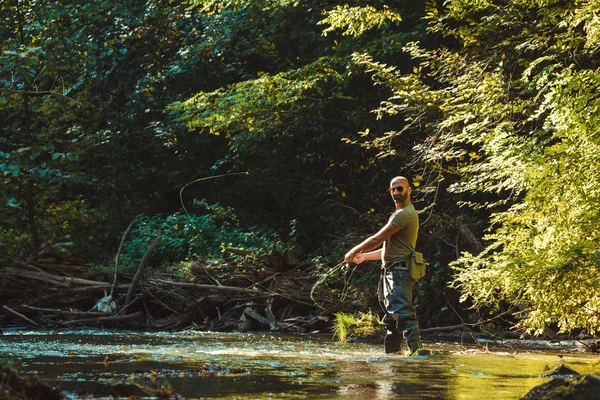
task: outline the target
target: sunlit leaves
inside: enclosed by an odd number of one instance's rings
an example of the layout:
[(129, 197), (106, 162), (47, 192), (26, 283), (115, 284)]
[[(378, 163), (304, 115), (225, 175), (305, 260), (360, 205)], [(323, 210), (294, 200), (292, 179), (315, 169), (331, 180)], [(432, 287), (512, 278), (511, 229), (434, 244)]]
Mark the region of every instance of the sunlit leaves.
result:
[[(596, 57), (598, 34), (598, 0), (581, 1), (576, 5), (559, 2), (514, 0), (509, 2), (450, 0), (441, 14), (431, 6), (428, 15), (431, 30), (460, 40), (462, 48), (426, 50), (415, 43), (405, 47), (419, 64), (411, 73), (401, 73), (391, 66), (373, 60), (367, 55), (355, 56), (355, 61), (372, 74), (374, 80), (389, 87), (393, 93), (376, 111), (380, 117), (401, 114), (407, 121), (403, 129), (376, 137), (368, 136), (362, 144), (380, 149), (380, 155), (393, 155), (392, 139), (398, 135), (413, 134), (417, 131), (426, 133), (426, 139), (414, 148), (423, 160), (454, 178), (449, 192), (472, 195), (468, 205), (492, 209), (485, 251), (477, 255), (466, 253), (454, 264), (456, 271), (454, 286), (462, 291), (463, 300), (469, 299), (476, 305), (500, 306), (503, 301), (519, 305), (524, 311), (520, 323), (523, 328), (538, 333), (551, 324), (566, 332), (580, 327), (596, 333), (599, 329), (600, 301), (596, 294), (600, 288), (599, 268), (600, 218), (599, 160), (600, 148), (600, 71)], [(475, 200), (482, 192), (486, 194), (478, 204)]]
[[(232, 138), (233, 145), (239, 146), (241, 142), (258, 140), (272, 131), (286, 131), (285, 125), (297, 117), (298, 110), (322, 96), (329, 96), (325, 89), (331, 85), (337, 85), (343, 80), (343, 76), (335, 70), (336, 64), (334, 59), (323, 58), (300, 69), (273, 75), (265, 74), (256, 79), (242, 82), (211, 92), (202, 92), (183, 102), (175, 103), (169, 108), (191, 129), (218, 135), (222, 134)], [(243, 151), (241, 147), (235, 151)]]
[[(194, 6), (197, 6), (199, 10), (209, 15), (213, 15), (230, 10), (237, 10), (257, 3), (256, 1), (250, 0), (193, 0), (189, 2)], [(289, 6), (296, 6), (301, 2), (298, 0), (262, 0), (260, 6), (265, 9)]]
[[(596, 183), (599, 179), (600, 127), (599, 68), (583, 69), (560, 62), (562, 49), (557, 47), (558, 54), (520, 62), (526, 67), (523, 81), (532, 91), (530, 101), (539, 105), (529, 115), (527, 124), (538, 123), (552, 140), (538, 142), (535, 134), (523, 135), (518, 130), (511, 134), (523, 143), (513, 151), (514, 156), (503, 159), (495, 159), (488, 149), (484, 165), (495, 166), (496, 170), (486, 169), (484, 176), (502, 176), (500, 171), (517, 173), (526, 190), (522, 201), (516, 202), (506, 211), (495, 212), (492, 220), (493, 228), (487, 238), (491, 248), (476, 257), (465, 253), (456, 264), (457, 272), (455, 286), (461, 289), (465, 299), (470, 298), (477, 304), (497, 304), (501, 299), (526, 307), (520, 325), (530, 331), (540, 334), (547, 325), (555, 324), (562, 332), (582, 328), (597, 333), (599, 326), (600, 301), (596, 295), (600, 287), (597, 271), (600, 261), (597, 245), (600, 241), (600, 215), (598, 211), (600, 192)], [(565, 22), (571, 43), (584, 43)], [(510, 149), (511, 143), (487, 141), (494, 148)], [(489, 190), (492, 186), (482, 181), (482, 190)], [(536, 148), (536, 152), (522, 152), (527, 149)]]
[(351, 7), (347, 4), (336, 6), (334, 9), (324, 12), (325, 18), (318, 23), (320, 25), (329, 25), (323, 32), (323, 36), (336, 30), (343, 30), (342, 34), (348, 36), (360, 36), (365, 32), (372, 29), (380, 28), (391, 22), (398, 22), (402, 21), (401, 15), (391, 10), (386, 6), (379, 10), (371, 6), (357, 7)]

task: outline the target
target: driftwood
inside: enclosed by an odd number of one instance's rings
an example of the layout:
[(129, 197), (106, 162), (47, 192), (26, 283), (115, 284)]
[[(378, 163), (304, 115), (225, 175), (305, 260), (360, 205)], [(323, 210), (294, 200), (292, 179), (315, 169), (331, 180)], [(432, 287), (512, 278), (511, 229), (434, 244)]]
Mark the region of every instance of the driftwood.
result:
[(149, 282), (152, 283), (160, 283), (175, 286), (192, 288), (204, 290), (209, 290), (227, 292), (241, 293), (252, 294), (264, 294), (264, 292), (252, 289), (238, 287), (228, 286), (221, 286), (213, 285), (201, 284), (186, 282), (169, 281), (160, 279), (150, 279)]
[(132, 306), (142, 299), (143, 299), (144, 296), (143, 295), (139, 295), (131, 301), (131, 302), (124, 305), (115, 315), (119, 315)]
[(130, 223), (130, 224), (123, 235), (119, 245), (118, 250), (115, 257), (115, 266), (114, 273), (113, 282), (109, 296), (112, 298), (115, 289), (117, 284), (118, 270), (119, 259), (121, 251), (122, 251), (123, 245), (127, 236), (131, 230), (135, 222), (135, 220)]
[(469, 331), (473, 330), (469, 326), (462, 324), (458, 324), (460, 325), (445, 326), (441, 327), (437, 327), (425, 328), (419, 330), (423, 333), (443, 332), (456, 331), (464, 330)]
[[(162, 329), (179, 329), (190, 328), (222, 331), (232, 329), (243, 317), (249, 324), (254, 323), (270, 330), (314, 330), (309, 318), (298, 317), (287, 321), (295, 307), (301, 304), (300, 313), (310, 312), (312, 303), (307, 293), (315, 279), (308, 269), (306, 274), (299, 274), (296, 266), (284, 269), (279, 263), (276, 271), (267, 257), (260, 257), (249, 264), (245, 261), (238, 265), (222, 266), (208, 271), (205, 267), (213, 263), (197, 260), (189, 270), (191, 276), (186, 279), (166, 274), (164, 269), (153, 269), (146, 271), (152, 251), (159, 243), (161, 235), (157, 235), (148, 248), (139, 264), (135, 276), (117, 276), (119, 250), (115, 259), (115, 273), (79, 267), (73, 270), (67, 265), (36, 263), (0, 263), (0, 287), (8, 287), (16, 291), (0, 301), (0, 326), (16, 325), (25, 321), (28, 326), (50, 328), (61, 326), (70, 327), (80, 325), (115, 325), (120, 327), (139, 328), (143, 326)], [(118, 312), (101, 313), (94, 310), (101, 292), (119, 305)], [(330, 312), (345, 309), (349, 303), (341, 301), (330, 290), (317, 294), (328, 303)], [(254, 306), (245, 312), (250, 298)], [(59, 275), (49, 271), (59, 271)], [(128, 235), (123, 235), (123, 242)], [(82, 275), (68, 276), (75, 273)]]
[(3, 305), (3, 309), (4, 309), (13, 314), (24, 320), (30, 324), (37, 327), (41, 327), (41, 325), (40, 325), (34, 321), (22, 314), (13, 310), (5, 305)]
[(263, 287), (263, 283), (264, 284), (275, 279), (279, 274), (280, 273), (275, 273), (270, 276), (258, 282), (252, 284), (247, 287), (249, 289), (253, 287)]
[(9, 275), (15, 277), (23, 277), (31, 279), (39, 280), (60, 286), (66, 287), (70, 287), (74, 285), (89, 286), (109, 286), (109, 283), (95, 281), (65, 276), (59, 276), (37, 271), (26, 271), (11, 267), (5, 267), (0, 270), (0, 275)]
[(161, 238), (160, 231), (146, 251), (139, 265), (136, 273), (132, 281), (129, 289), (127, 293), (125, 302), (126, 304), (130, 303), (132, 297), (136, 287), (140, 280), (143, 275), (145, 267), (149, 259), (151, 254), (154, 249), (158, 244)]
[[(39, 304), (47, 305), (49, 303), (53, 303), (59, 300), (64, 302), (70, 294), (78, 298), (85, 296), (92, 296), (96, 300), (98, 296), (97, 295), (108, 288), (111, 284), (107, 284), (98, 286), (93, 286), (70, 288), (61, 288), (57, 291), (47, 295), (35, 299), (30, 305)], [(122, 285), (117, 285), (116, 290), (121, 291), (125, 291), (129, 288), (129, 284), (120, 284)]]
[(272, 327), (273, 325), (278, 329), (287, 329), (291, 328), (294, 324), (283, 322), (272, 321), (262, 316), (254, 311), (251, 306), (244, 309), (243, 314), (262, 324)]
[[(271, 330), (275, 330), (278, 328), (276, 318), (272, 310), (274, 296), (270, 296), (266, 302), (265, 313), (267, 317), (270, 322), (270, 328)], [(271, 280), (270, 284), (269, 291), (273, 291), (275, 287), (276, 282)]]
[(106, 313), (98, 312), (71, 311), (58, 309), (35, 307), (27, 305), (23, 305), (23, 307), (34, 311), (44, 312), (48, 313), (59, 314), (68, 316), (85, 317), (93, 317), (106, 316)]
[(93, 318), (89, 318), (74, 320), (66, 321), (62, 322), (66, 325), (86, 324), (84, 325), (91, 324), (95, 325), (98, 324), (110, 323), (121, 322), (137, 319), (142, 316), (142, 313), (139, 311), (134, 313), (126, 315), (120, 316), (110, 316)]

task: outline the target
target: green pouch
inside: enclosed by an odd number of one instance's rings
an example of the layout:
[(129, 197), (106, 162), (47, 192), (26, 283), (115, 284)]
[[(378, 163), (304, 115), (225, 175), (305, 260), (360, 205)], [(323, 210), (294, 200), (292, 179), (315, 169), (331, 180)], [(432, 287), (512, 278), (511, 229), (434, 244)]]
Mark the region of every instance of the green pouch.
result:
[(409, 261), (409, 267), (411, 278), (417, 280), (424, 276), (426, 274), (427, 264), (423, 257), (423, 254), (420, 252), (413, 251), (410, 256)]

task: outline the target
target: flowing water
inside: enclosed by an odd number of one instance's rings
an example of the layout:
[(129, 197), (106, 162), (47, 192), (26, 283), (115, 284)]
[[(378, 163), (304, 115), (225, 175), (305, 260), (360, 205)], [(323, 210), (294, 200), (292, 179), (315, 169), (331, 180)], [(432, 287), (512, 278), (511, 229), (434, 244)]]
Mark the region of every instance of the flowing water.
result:
[(90, 331), (32, 332), (13, 332), (0, 336), (0, 358), (8, 361), (23, 375), (36, 375), (58, 387), (72, 398), (77, 398), (83, 390), (93, 394), (101, 382), (135, 380), (168, 387), (186, 399), (214, 398), (225, 399), (282, 399), (305, 398), (338, 399), (483, 399), (519, 399), (534, 387), (550, 380), (539, 376), (546, 368), (564, 364), (582, 374), (600, 374), (600, 364), (596, 355), (571, 350), (514, 350), (506, 346), (494, 347), (474, 346), (468, 347), (460, 343), (426, 343), (426, 347), (435, 351), (430, 356), (414, 357), (383, 354), (382, 345), (341, 343), (333, 340), (330, 335), (287, 336), (257, 333), (211, 333), (191, 331), (175, 333), (143, 333), (94, 330)]

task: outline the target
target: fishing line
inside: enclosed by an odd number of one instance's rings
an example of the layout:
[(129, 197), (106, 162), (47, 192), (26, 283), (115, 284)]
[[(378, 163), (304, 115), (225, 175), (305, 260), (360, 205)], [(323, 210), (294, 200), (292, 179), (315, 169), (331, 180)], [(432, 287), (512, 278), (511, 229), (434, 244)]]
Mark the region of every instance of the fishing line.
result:
[[(231, 173), (223, 174), (218, 175), (210, 176), (197, 179), (186, 184), (180, 189), (179, 196), (181, 205), (191, 224), (191, 225), (196, 232), (199, 238), (205, 246), (210, 253), (213, 252), (208, 244), (203, 238), (201, 234), (193, 222), (191, 216), (187, 210), (183, 201), (183, 191), (188, 187), (193, 184), (207, 180), (211, 179), (215, 179), (223, 177), (238, 175), (249, 175), (249, 172), (235, 172)], [(218, 256), (213, 253), (212, 256)]]
[(342, 291), (342, 295), (340, 296), (340, 300), (343, 301), (346, 299), (349, 292), (350, 286), (350, 282), (354, 273), (358, 267), (358, 264), (355, 264), (354, 268), (350, 271), (350, 275), (348, 276), (349, 265), (347, 262), (344, 268), (343, 267), (344, 273), (344, 288)]
[[(349, 277), (347, 276), (349, 267), (348, 263), (342, 262), (331, 269), (316, 282), (313, 286), (310, 293), (310, 298), (319, 308), (324, 309), (314, 298), (314, 292), (316, 288), (325, 282), (328, 278), (342, 269), (344, 269), (344, 287), (340, 298), (342, 301), (347, 297), (349, 289), (349, 283), (358, 265), (355, 266), (352, 270)], [(212, 179), (216, 179), (229, 176), (242, 175), (248, 176), (249, 172), (234, 172), (225, 174), (210, 176), (197, 179), (185, 184), (180, 190), (179, 194), (180, 202), (184, 212), (190, 221), (191, 225), (196, 232), (199, 238), (210, 253), (213, 253), (207, 242), (203, 239), (202, 235), (193, 222), (192, 218), (185, 205), (183, 199), (183, 192), (187, 187), (200, 182)], [(278, 296), (292, 298), (278, 294)]]
[[(183, 199), (183, 191), (188, 187), (196, 183), (211, 179), (215, 179), (229, 176), (240, 175), (244, 175), (248, 176), (250, 174), (247, 172), (236, 172), (224, 174), (205, 177), (194, 180), (186, 184), (180, 189), (179, 196), (181, 205), (190, 222), (191, 225), (196, 232), (199, 238), (207, 249), (213, 256), (218, 257), (218, 255), (213, 252), (208, 244), (203, 238), (200, 232), (197, 228), (192, 219), (192, 217), (185, 206)], [(277, 295), (292, 300), (309, 305), (309, 303), (303, 302), (296, 300), (289, 296), (284, 296), (269, 289), (261, 285), (257, 285), (260, 287), (271, 293), (273, 295)]]
[(349, 288), (349, 282), (356, 269), (358, 266), (357, 264), (352, 270), (350, 277), (347, 278), (347, 272), (349, 268), (349, 264), (345, 262), (341, 262), (335, 266), (325, 273), (313, 286), (310, 293), (310, 297), (316, 306), (324, 310), (324, 307), (317, 302), (314, 297), (314, 291), (328, 279), (331, 276), (344, 268), (344, 286), (340, 300), (344, 300), (347, 296)]

